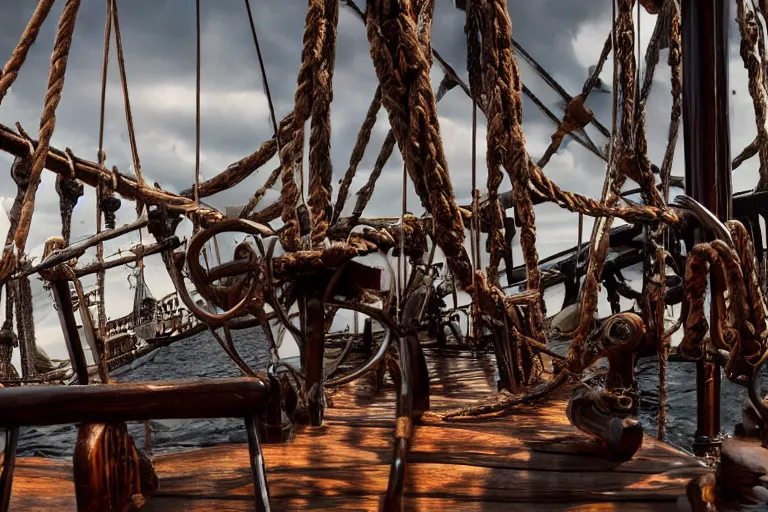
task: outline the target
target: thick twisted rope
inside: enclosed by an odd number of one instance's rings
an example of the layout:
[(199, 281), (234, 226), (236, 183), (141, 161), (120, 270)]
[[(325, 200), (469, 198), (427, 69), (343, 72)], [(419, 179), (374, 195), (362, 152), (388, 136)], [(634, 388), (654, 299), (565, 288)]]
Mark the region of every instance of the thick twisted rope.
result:
[(595, 85), (609, 54), (612, 48), (612, 39), (610, 33), (604, 44), (596, 66), (590, 76), (586, 80), (581, 94), (572, 98), (569, 102), (566, 108), (565, 115), (562, 122), (558, 124), (558, 128), (552, 136), (552, 140), (537, 164), (541, 169), (545, 166), (551, 158), (559, 149), (566, 135), (571, 134), (575, 131), (583, 130), (584, 127), (594, 119), (592, 111), (585, 105), (588, 97)]
[(765, 303), (763, 293), (758, 276), (754, 246), (750, 234), (742, 223), (737, 221), (727, 221), (726, 225), (731, 233), (741, 263), (746, 289), (747, 300), (746, 304), (749, 309), (750, 317), (754, 324), (756, 333), (764, 333), (767, 327)]
[(324, 33), (322, 49), (315, 65), (314, 75), (315, 83), (313, 91), (309, 160), (310, 168), (308, 203), (312, 213), (312, 247), (319, 247), (324, 241), (332, 215), (331, 186), (333, 171), (330, 152), (331, 146), (331, 126), (330, 108), (333, 97), (332, 83), (335, 60), (335, 50), (339, 10), (338, 0), (324, 0), (323, 16), (318, 21), (321, 25), (319, 31)]
[[(527, 281), (526, 286), (532, 297), (526, 310), (528, 318), (526, 332), (537, 342), (543, 339), (542, 325), (544, 304), (541, 298), (541, 277), (536, 246), (536, 227), (530, 188), (530, 170), (533, 164), (525, 148), (525, 139), (522, 129), (522, 101), (523, 87), (513, 50), (512, 27), (506, 0), (487, 0), (482, 5), (481, 12), (474, 14), (482, 17), (482, 22), (468, 25), (480, 25), (482, 32), (482, 79), (486, 103), (488, 124), (487, 135), (487, 152), (489, 197), (497, 200), (498, 186), (502, 178), (502, 165), (510, 177), (514, 207), (520, 221), (520, 242), (526, 266)], [(541, 375), (541, 361), (516, 324), (521, 327), (514, 313), (513, 298), (504, 298), (504, 328), (509, 331), (511, 358), (507, 365), (515, 373), (514, 380), (524, 386), (532, 385)], [(503, 221), (500, 206), (489, 204), (489, 220), (493, 230), (500, 234)], [(489, 288), (480, 274), (476, 280), (476, 300), (482, 302), (481, 294), (484, 288)], [(503, 253), (504, 241), (502, 237), (496, 242), (498, 254), (491, 256), (499, 258)], [(493, 286), (492, 297), (499, 293), (498, 288)]]
[(440, 137), (435, 100), (430, 81), (429, 49), (428, 40), (421, 42), (412, 1), (408, 0), (397, 2), (389, 0), (369, 0), (367, 32), (375, 69), (382, 87), (383, 103), (389, 114), (390, 124), (404, 158), (406, 167), (422, 203), (435, 219), (434, 230), (435, 240), (445, 253), (449, 265), (460, 284), (466, 288), (472, 284), (472, 272), (468, 256), (463, 245), (464, 229), (459, 209), (456, 204)]
[[(105, 164), (106, 156), (103, 150), (105, 115), (106, 91), (112, 18), (112, 7), (111, 0), (107, 0), (102, 63), (99, 128), (98, 149), (98, 164), (101, 169), (106, 171)], [(96, 277), (97, 285), (97, 324), (100, 336), (105, 337), (106, 312), (105, 307), (105, 270), (101, 269), (97, 273)], [(96, 235), (102, 231), (102, 201), (108, 197), (102, 185), (97, 185), (96, 190)], [(102, 241), (96, 246), (97, 262), (101, 265), (104, 260), (104, 247)]]
[[(277, 146), (274, 136), (261, 144), (258, 150), (229, 165), (226, 169), (210, 179), (201, 182), (198, 189), (199, 197), (207, 197), (235, 186), (244, 180), (270, 160), (277, 153)], [(188, 189), (183, 190), (180, 194), (181, 196), (192, 198), (194, 193), (194, 185)], [(288, 119), (292, 119), (292, 113), (281, 122), (283, 123)]]
[(744, 275), (739, 265), (738, 255), (722, 240), (715, 240), (711, 242), (696, 245), (688, 256), (685, 275), (685, 292), (689, 305), (689, 310), (685, 325), (684, 337), (680, 345), (680, 352), (688, 358), (699, 358), (703, 353), (703, 339), (709, 329), (709, 325), (704, 312), (706, 290), (708, 285), (707, 278), (711, 268), (714, 275), (715, 268), (723, 274), (725, 290), (713, 288), (713, 297), (727, 291), (729, 298), (724, 320), (726, 325), (717, 325), (718, 335), (712, 334), (713, 341), (717, 346), (721, 337), (725, 343), (725, 348), (732, 348), (733, 336), (721, 331), (725, 326), (725, 330), (742, 328), (746, 322), (747, 312), (746, 297), (747, 293), (744, 282)]
[(302, 62), (297, 79), (297, 86), (294, 97), (294, 127), (292, 139), (280, 149), (281, 175), (282, 188), (281, 193), (282, 217), (285, 227), (281, 233), (281, 242), (286, 251), (297, 251), (300, 246), (299, 222), (296, 210), (300, 195), (299, 189), (296, 183), (296, 174), (299, 173), (303, 189), (303, 149), (305, 134), (305, 124), (312, 112), (313, 92), (317, 58), (323, 51), (325, 33), (319, 29), (324, 26), (321, 22), (325, 15), (323, 0), (309, 0), (303, 39)]
[(17, 77), (20, 69), (24, 63), (29, 50), (34, 43), (41, 27), (48, 15), (55, 0), (40, 0), (21, 37), (10, 58), (0, 73), (0, 104), (7, 92)]
[[(259, 203), (268, 189), (272, 188), (280, 176), (281, 168), (279, 165), (270, 175), (262, 186), (255, 192), (241, 212), (239, 218), (248, 218), (251, 214), (253, 210)], [(292, 112), (282, 120), (279, 126), (279, 139), (275, 145), (283, 145), (293, 136), (293, 122), (294, 118)], [(258, 165), (261, 165), (267, 161), (263, 162)]]
[[(487, 35), (483, 23), (487, 18), (488, 5), (483, 1), (472, 1), (469, 5), (465, 30), (467, 43), (467, 64), (472, 98), (485, 98), (486, 102), (483, 109), (488, 119), (486, 163), (488, 171), (487, 177), (488, 199), (486, 210), (488, 228), (490, 260), (487, 272), (489, 281), (494, 284), (498, 284), (498, 267), (505, 250), (505, 240), (503, 232), (503, 215), (498, 196), (498, 189), (503, 180), (502, 157), (506, 149), (495, 145), (495, 140), (498, 136), (498, 130), (503, 130), (500, 99), (494, 84), (495, 72), (485, 73), (486, 69), (498, 65), (498, 59), (486, 63), (483, 47), (492, 44), (489, 40), (484, 46), (477, 36), (482, 32), (484, 39)], [(476, 228), (480, 227), (478, 218)], [(477, 214), (473, 210), (473, 217)], [(477, 201), (472, 201), (475, 206)]]
[[(372, 171), (365, 185), (360, 188), (356, 194), (357, 200), (352, 214), (352, 218), (359, 219), (372, 196), (374, 191), (375, 185), (395, 147), (396, 141), (395, 136), (390, 128), (387, 134), (378, 155)], [(437, 96), (436, 102), (440, 101), (441, 97)], [(340, 208), (339, 214), (342, 212)]]
[(668, 61), (671, 71), (671, 91), (673, 99), (669, 132), (667, 145), (660, 170), (663, 193), (665, 202), (669, 200), (669, 192), (672, 163), (677, 142), (682, 111), (682, 67), (681, 26), (681, 14), (677, 0), (665, 0), (664, 8), (669, 10), (669, 52)]
[[(28, 187), (26, 191), (18, 225), (14, 237), (17, 254), (21, 256), (24, 252), (34, 210), (36, 193), (41, 180), (41, 175), (45, 162), (56, 121), (55, 112), (60, 101), (63, 88), (68, 58), (77, 14), (80, 4), (80, 0), (67, 0), (61, 16), (54, 45), (45, 100), (40, 122), (39, 141), (33, 154)], [(0, 280), (6, 276), (0, 275)]]
[(563, 190), (543, 174), (537, 166), (531, 164), (530, 175), (530, 182), (535, 191), (541, 194), (545, 200), (556, 203), (563, 208), (575, 213), (580, 213), (593, 217), (615, 217), (620, 218), (630, 223), (655, 223), (662, 222), (672, 226), (679, 224), (682, 219), (674, 210), (666, 207), (658, 207), (643, 205), (635, 205), (631, 207), (617, 207), (605, 204), (595, 199), (579, 194)]
[(371, 198), (373, 194), (376, 182), (382, 173), (383, 169), (392, 153), (396, 144), (394, 133), (390, 130), (387, 135), (378, 155), (372, 171), (366, 184), (361, 187), (356, 194), (357, 197), (354, 209), (353, 210), (352, 217), (356, 219), (360, 217)]
[(755, 50), (758, 37), (758, 30), (757, 26), (759, 22), (756, 18), (755, 13), (747, 9), (746, 0), (737, 0), (737, 19), (741, 36), (740, 52), (745, 68), (748, 73), (749, 89), (753, 102), (757, 131), (758, 151), (760, 162), (759, 173), (760, 177), (757, 185), (756, 190), (768, 190), (768, 129), (766, 125), (768, 114), (768, 108), (764, 72), (761, 61)]
[(354, 178), (358, 167), (364, 155), (365, 150), (370, 140), (371, 134), (376, 121), (377, 115), (381, 107), (381, 86), (377, 88), (365, 118), (358, 133), (355, 145), (351, 154), (348, 168), (340, 184), (336, 202), (333, 213), (332, 223), (337, 222), (340, 217), (349, 193), (349, 189)]
[[(619, 4), (618, 19), (614, 13), (612, 34), (615, 52), (614, 75), (614, 92), (619, 84), (622, 99), (621, 112), (621, 126), (617, 142), (612, 137), (608, 169), (602, 195), (603, 201), (599, 203), (595, 201), (593, 206), (611, 208), (618, 200), (621, 187), (625, 180), (624, 166), (617, 162), (630, 158), (633, 153), (631, 143), (634, 136), (634, 104), (635, 88), (634, 33), (631, 1), (621, 0)], [(569, 368), (573, 371), (580, 371), (583, 358), (584, 342), (592, 330), (597, 307), (597, 301), (601, 275), (609, 246), (609, 232), (613, 220), (611, 214), (595, 223), (592, 233), (592, 246), (582, 291), (582, 300), (579, 315), (579, 324), (575, 332), (568, 353)], [(613, 133), (617, 132), (618, 106), (614, 96)]]
[[(661, 27), (668, 26), (669, 51), (668, 62), (671, 72), (671, 91), (673, 99), (667, 145), (660, 170), (662, 195), (665, 205), (669, 200), (671, 168), (678, 137), (681, 113), (682, 80), (681, 37), (680, 29), (681, 15), (677, 0), (665, 0), (659, 17), (649, 53), (646, 59), (649, 65), (641, 97), (646, 98), (652, 81), (651, 70), (658, 60), (661, 32)], [(664, 296), (666, 291), (665, 284), (665, 257), (664, 244), (667, 230), (661, 227), (653, 234), (652, 247), (656, 253), (656, 259), (659, 281), (653, 314), (653, 321), (657, 346), (659, 369), (659, 383), (658, 387), (659, 407), (657, 418), (657, 439), (664, 441), (666, 433), (667, 381), (667, 356), (669, 346), (664, 326)]]
[(275, 184), (280, 176), (281, 168), (277, 167), (270, 175), (265, 182), (254, 194), (239, 215), (240, 218), (248, 218), (253, 210), (259, 203), (265, 194), (267, 190), (272, 188)]
[[(277, 153), (279, 143), (273, 137), (261, 144), (258, 150), (232, 164), (219, 174), (199, 184), (198, 191), (199, 197), (207, 197), (227, 189), (231, 188), (240, 183), (265, 164)], [(278, 125), (275, 114), (270, 90), (254, 24), (249, 0), (245, 0), (245, 3), (263, 82), (273, 128), (277, 134), (278, 127), (289, 126), (293, 119), (293, 113), (288, 114)], [(191, 198), (194, 194), (194, 186), (182, 191), (180, 195)], [(281, 134), (281, 144), (283, 139)]]
[[(496, 173), (494, 180), (498, 180), (499, 176), (494, 169), (504, 166), (512, 183), (514, 208), (520, 220), (520, 242), (526, 267), (527, 290), (541, 291), (541, 277), (536, 246), (535, 216), (530, 191), (531, 170), (534, 166), (525, 148), (525, 139), (522, 129), (522, 82), (513, 52), (511, 21), (509, 17), (506, 0), (488, 0), (483, 29), (483, 80), (487, 102), (488, 131), (487, 135), (489, 174)], [(528, 309), (534, 338), (541, 338), (542, 313), (543, 307), (539, 294), (538, 304)]]
[[(136, 138), (131, 109), (129, 95), (126, 71), (120, 29), (117, 4), (117, 0), (111, 0), (112, 15), (112, 19), (114, 27), (115, 41), (119, 72), (124, 101), (124, 107), (133, 162), (137, 183), (140, 187), (144, 185), (144, 181), (141, 169), (141, 165), (138, 152)], [(136, 205), (137, 212), (141, 210), (142, 206), (141, 198), (137, 198)]]
[[(634, 140), (635, 152), (635, 157), (631, 162), (627, 162), (624, 172), (640, 185), (642, 195), (645, 204), (661, 207), (665, 204), (659, 191), (655, 185), (655, 178), (652, 171), (648, 151), (646, 133), (646, 104), (658, 58), (658, 51), (661, 41), (662, 28), (666, 23), (668, 15), (666, 10), (657, 16), (656, 26), (647, 50), (647, 67), (639, 98), (636, 104), (635, 118), (635, 136)], [(635, 70), (636, 78), (641, 73)], [(640, 30), (638, 24), (638, 35)], [(640, 57), (638, 52), (638, 62)], [(636, 86), (640, 83), (636, 81)]]

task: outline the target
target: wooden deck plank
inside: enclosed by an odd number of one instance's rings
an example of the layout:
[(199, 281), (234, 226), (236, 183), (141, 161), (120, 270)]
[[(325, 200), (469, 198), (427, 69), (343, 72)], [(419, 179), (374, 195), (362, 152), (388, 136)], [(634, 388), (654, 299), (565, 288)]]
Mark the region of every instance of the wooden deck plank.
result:
[[(565, 504), (513, 503), (482, 501), (464, 501), (454, 499), (413, 497), (404, 504), (404, 512), (448, 510), (458, 510), (464, 512), (521, 512), (534, 510), (544, 512), (566, 511), (575, 512), (607, 512), (611, 511), (632, 512), (669, 512), (678, 511), (677, 505), (670, 503), (587, 503), (571, 505)], [(149, 512), (168, 512), (173, 511), (196, 512), (236, 512), (253, 511), (252, 500), (224, 500), (157, 497), (142, 510)], [(330, 497), (329, 498), (307, 498), (273, 499), (272, 503), (275, 510), (284, 511), (328, 511), (332, 510), (355, 511), (376, 511), (379, 506), (379, 497), (359, 497), (353, 503), (350, 499)]]
[[(565, 416), (566, 401), (571, 388), (565, 387), (545, 401), (516, 408), (510, 413), (481, 421), (469, 418), (447, 422), (429, 418), (415, 428), (405, 487), (405, 510), (456, 510), (479, 511), (514, 510), (676, 510), (675, 500), (684, 494), (684, 486), (694, 476), (707, 471), (697, 459), (647, 436), (640, 451), (631, 461), (619, 464), (606, 461), (595, 442), (574, 430)], [(387, 485), (394, 422), (395, 392), (390, 383), (369, 405), (361, 406), (353, 385), (332, 394), (323, 427), (300, 427), (291, 443), (263, 446), (269, 484), (275, 510), (376, 510)], [(225, 445), (159, 456), (154, 459), (161, 486), (156, 496), (151, 497), (143, 510), (234, 511), (252, 509), (252, 485), (247, 446)], [(477, 359), (463, 353), (451, 359), (433, 350), (428, 351), (434, 410), (442, 411), (480, 401), (491, 394), (493, 368), (487, 356)], [(37, 458), (22, 458), (18, 460), (11, 510), (76, 510), (70, 463)]]
[[(679, 454), (650, 446), (631, 461), (619, 464), (595, 455), (595, 448), (591, 441), (581, 436), (570, 433), (562, 437), (536, 434), (547, 439), (540, 442), (528, 440), (518, 434), (529, 435), (528, 429), (521, 431), (514, 429), (507, 435), (488, 433), (479, 436), (476, 430), (457, 428), (441, 428), (429, 425), (417, 427), (409, 460), (413, 462), (432, 462), (446, 464), (465, 464), (491, 468), (550, 471), (609, 471), (651, 474), (700, 465), (696, 460), (679, 459)], [(304, 429), (291, 444), (280, 447), (272, 445), (265, 447), (268, 470), (284, 470), (300, 468), (309, 463), (318, 468), (350, 467), (368, 465), (389, 464), (393, 429), (376, 427), (355, 428), (344, 425), (326, 426)], [(247, 457), (246, 446), (227, 445), (165, 456), (161, 459), (169, 474), (173, 473), (172, 467), (179, 463), (202, 464), (207, 460), (229, 460), (233, 457)], [(463, 447), (459, 452), (455, 446)]]
[[(414, 496), (457, 498), (467, 500), (523, 502), (645, 501), (675, 501), (691, 477), (708, 470), (685, 468), (657, 474), (575, 471), (536, 471), (490, 468), (459, 464), (441, 464), (431, 462), (409, 464), (404, 493)], [(389, 471), (388, 464), (355, 466), (313, 467), (308, 465), (271, 470), (268, 462), (268, 476), (271, 494), (275, 497), (372, 496), (380, 495), (386, 488)], [(171, 466), (158, 464), (158, 475), (163, 483), (157, 495), (216, 497), (252, 496), (251, 476), (243, 464), (231, 464), (231, 459), (221, 458), (207, 468), (185, 460)]]

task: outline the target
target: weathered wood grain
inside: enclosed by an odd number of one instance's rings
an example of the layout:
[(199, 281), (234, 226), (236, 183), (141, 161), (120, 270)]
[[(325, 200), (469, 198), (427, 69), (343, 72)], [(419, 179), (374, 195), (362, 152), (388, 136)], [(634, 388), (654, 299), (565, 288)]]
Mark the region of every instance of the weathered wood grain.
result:
[(117, 424), (83, 424), (78, 427), (78, 436), (73, 459), (75, 485), (78, 509), (83, 512), (120, 511), (129, 509), (132, 505), (144, 502), (144, 496), (151, 494), (157, 487), (156, 475), (148, 458), (143, 458), (136, 448), (124, 422)]
[(139, 383), (120, 383), (111, 385), (22, 387), (4, 389), (0, 396), (0, 423), (5, 425), (40, 426), (82, 422), (87, 423), (135, 421), (154, 419), (171, 419), (241, 417), (248, 411), (256, 411), (269, 400), (267, 380), (247, 377), (233, 379), (218, 379)]
[[(647, 436), (635, 457), (624, 463), (606, 461), (596, 441), (574, 429), (564, 414), (571, 388), (567, 385), (547, 401), (517, 408), (508, 414), (480, 421), (474, 419), (446, 422), (428, 418), (415, 425), (404, 487), (404, 510), (460, 510), (473, 511), (530, 510), (625, 510), (629, 511), (676, 510), (676, 500), (684, 494), (688, 480), (708, 472), (697, 459)], [(395, 391), (393, 383), (386, 381), (380, 393), (369, 405), (359, 406), (355, 383), (330, 394), (323, 426), (298, 426), (292, 442), (262, 446), (273, 510), (378, 510), (387, 485), (395, 424)], [(141, 510), (156, 511), (230, 511), (253, 510), (253, 482), (247, 445), (226, 445), (158, 456), (154, 460), (160, 486)], [(465, 353), (427, 349), (426, 353), (430, 378), (431, 410), (441, 411), (489, 397), (493, 389), (491, 356), (475, 358)], [(18, 459), (10, 510), (75, 510), (74, 487), (69, 463), (36, 458)]]

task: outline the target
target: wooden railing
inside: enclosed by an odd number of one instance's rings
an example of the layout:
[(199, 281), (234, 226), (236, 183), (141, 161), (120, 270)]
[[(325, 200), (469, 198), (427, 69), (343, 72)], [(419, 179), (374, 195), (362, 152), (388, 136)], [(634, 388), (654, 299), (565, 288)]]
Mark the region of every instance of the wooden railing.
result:
[(9, 507), (19, 427), (41, 426), (77, 423), (79, 432), (74, 458), (74, 474), (78, 511), (129, 510), (134, 496), (150, 494), (156, 487), (156, 476), (148, 458), (139, 454), (125, 429), (124, 422), (154, 419), (174, 419), (244, 417), (247, 434), (255, 497), (255, 510), (270, 511), (269, 494), (262, 451), (259, 438), (259, 415), (265, 412), (273, 394), (279, 392), (267, 379), (244, 377), (243, 378), (139, 383), (122, 383), (110, 385), (23, 387), (0, 390), (0, 426), (7, 429), (3, 467), (0, 476), (0, 512), (6, 512)]

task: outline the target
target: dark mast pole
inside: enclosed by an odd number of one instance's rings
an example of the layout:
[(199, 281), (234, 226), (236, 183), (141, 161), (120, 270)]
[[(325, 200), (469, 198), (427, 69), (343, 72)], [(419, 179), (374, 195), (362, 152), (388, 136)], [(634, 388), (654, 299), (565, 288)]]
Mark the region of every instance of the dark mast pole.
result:
[[(731, 217), (732, 204), (730, 144), (728, 115), (729, 107), (728, 82), (728, 40), (729, 0), (682, 0), (683, 108), (686, 178), (686, 193), (706, 207), (723, 221)], [(697, 362), (697, 428), (694, 449), (697, 455), (718, 454), (720, 445), (720, 367), (706, 355), (704, 360)], [(697, 230), (689, 242), (689, 250), (693, 244), (711, 239), (711, 234)]]

